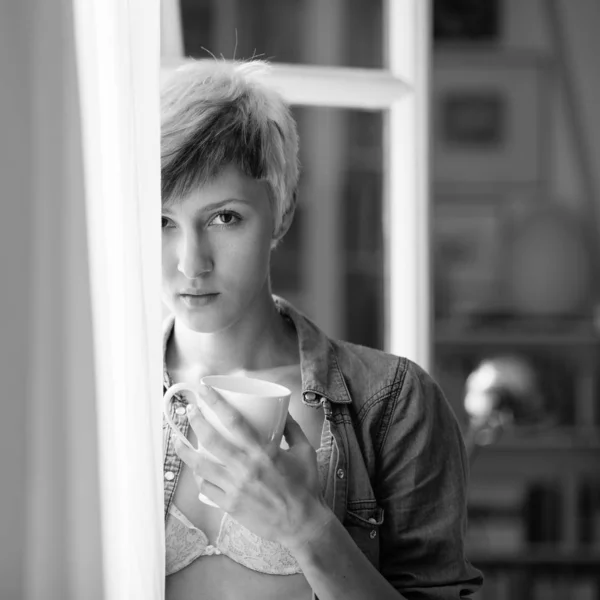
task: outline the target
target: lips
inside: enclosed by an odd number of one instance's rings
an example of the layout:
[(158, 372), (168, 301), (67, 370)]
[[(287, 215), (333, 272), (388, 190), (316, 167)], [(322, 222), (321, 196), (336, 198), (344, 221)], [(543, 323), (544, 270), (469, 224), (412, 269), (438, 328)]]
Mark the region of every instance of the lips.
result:
[(179, 295), (183, 303), (189, 308), (197, 308), (209, 305), (220, 295), (216, 292), (195, 292), (193, 293), (183, 293)]
[(180, 293), (181, 296), (195, 296), (199, 297), (202, 296), (210, 296), (215, 295), (218, 293), (216, 292), (207, 291), (203, 291), (188, 289), (190, 290), (185, 290)]

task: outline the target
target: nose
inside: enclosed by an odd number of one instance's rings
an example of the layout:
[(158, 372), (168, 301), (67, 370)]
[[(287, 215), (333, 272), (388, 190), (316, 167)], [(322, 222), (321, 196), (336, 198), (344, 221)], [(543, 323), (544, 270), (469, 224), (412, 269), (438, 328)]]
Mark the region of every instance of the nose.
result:
[(188, 279), (194, 279), (211, 272), (214, 267), (212, 252), (208, 237), (197, 232), (191, 232), (182, 237), (180, 244), (177, 269)]

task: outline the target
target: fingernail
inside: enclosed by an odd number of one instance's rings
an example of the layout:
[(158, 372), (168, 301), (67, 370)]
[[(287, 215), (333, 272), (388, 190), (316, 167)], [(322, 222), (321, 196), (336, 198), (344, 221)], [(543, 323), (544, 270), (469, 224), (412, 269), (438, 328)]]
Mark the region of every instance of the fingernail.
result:
[(192, 403), (188, 403), (186, 408), (188, 415), (194, 415), (197, 411), (198, 410), (196, 406), (193, 404)]

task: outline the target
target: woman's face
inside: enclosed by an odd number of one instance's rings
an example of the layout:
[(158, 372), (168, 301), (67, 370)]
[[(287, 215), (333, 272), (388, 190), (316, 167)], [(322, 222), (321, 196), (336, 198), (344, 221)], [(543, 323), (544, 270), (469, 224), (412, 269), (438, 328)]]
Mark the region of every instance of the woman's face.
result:
[(187, 196), (180, 199), (162, 213), (162, 281), (163, 301), (175, 315), (192, 330), (204, 333), (213, 333), (224, 329), (235, 323), (246, 313), (249, 306), (260, 296), (267, 297), (271, 245), (274, 220), (266, 184), (248, 177), (235, 166), (231, 165), (225, 168), (211, 181)]

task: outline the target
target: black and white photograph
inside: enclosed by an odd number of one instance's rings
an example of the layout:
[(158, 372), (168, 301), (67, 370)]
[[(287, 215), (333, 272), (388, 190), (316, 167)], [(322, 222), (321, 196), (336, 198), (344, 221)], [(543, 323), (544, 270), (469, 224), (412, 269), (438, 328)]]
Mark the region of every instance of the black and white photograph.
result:
[(0, 420), (0, 600), (600, 600), (600, 2), (596, 0), (10, 0), (0, 3), (0, 179), (4, 197), (0, 227), (3, 410)]

